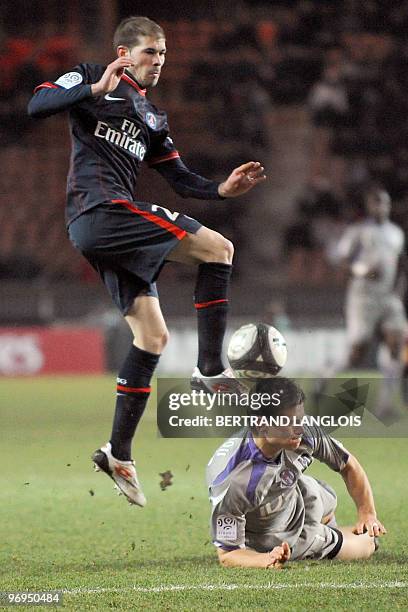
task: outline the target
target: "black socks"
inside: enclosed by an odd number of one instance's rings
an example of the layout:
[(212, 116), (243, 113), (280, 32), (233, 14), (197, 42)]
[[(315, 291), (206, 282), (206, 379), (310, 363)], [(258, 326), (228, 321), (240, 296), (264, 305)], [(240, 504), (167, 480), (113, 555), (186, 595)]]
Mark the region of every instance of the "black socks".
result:
[(222, 359), (222, 348), (227, 322), (228, 303), (227, 292), (232, 269), (232, 265), (220, 263), (204, 263), (199, 265), (194, 297), (198, 326), (198, 367), (203, 375), (210, 376), (219, 374), (225, 369)]
[(146, 406), (150, 392), (150, 381), (159, 360), (160, 355), (147, 352), (133, 345), (119, 373), (117, 380), (117, 395), (116, 406), (110, 442), (112, 446), (112, 455), (117, 459), (126, 461), (131, 459), (131, 444), (138, 424)]
[[(198, 344), (199, 348), (198, 367), (203, 375), (208, 376), (220, 374), (224, 369), (224, 365), (222, 361), (222, 349), (227, 320), (228, 305), (227, 292), (232, 269), (232, 265), (219, 263), (204, 263), (199, 265), (194, 298), (198, 322)], [(160, 356), (138, 348), (133, 345), (119, 373), (117, 380), (117, 397), (111, 437), (112, 455), (117, 459), (126, 461), (131, 459), (131, 444), (138, 424), (146, 407), (150, 392), (150, 382)]]

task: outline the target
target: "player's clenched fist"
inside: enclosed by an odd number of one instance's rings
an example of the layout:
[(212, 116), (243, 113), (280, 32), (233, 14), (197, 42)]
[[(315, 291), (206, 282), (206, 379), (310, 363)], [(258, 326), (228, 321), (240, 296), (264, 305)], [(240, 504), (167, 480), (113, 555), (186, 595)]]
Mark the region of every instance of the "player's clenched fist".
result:
[(247, 192), (260, 182), (264, 181), (267, 177), (264, 173), (264, 168), (260, 162), (248, 162), (233, 170), (227, 179), (219, 185), (218, 189), (219, 195), (226, 198), (239, 196)]
[(107, 66), (105, 71), (100, 80), (96, 83), (92, 84), (91, 88), (93, 97), (94, 96), (102, 95), (111, 92), (116, 89), (124, 72), (125, 69), (135, 64), (129, 57), (119, 57)]

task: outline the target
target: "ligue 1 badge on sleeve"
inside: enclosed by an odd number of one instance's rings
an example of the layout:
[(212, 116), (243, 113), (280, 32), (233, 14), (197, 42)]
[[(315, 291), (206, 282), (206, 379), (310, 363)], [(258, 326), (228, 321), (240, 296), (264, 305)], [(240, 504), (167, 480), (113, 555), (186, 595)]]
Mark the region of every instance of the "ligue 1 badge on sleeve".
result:
[(217, 518), (217, 522), (216, 531), (217, 539), (222, 539), (231, 541), (237, 539), (237, 522), (236, 518), (231, 516), (222, 515)]
[(81, 74), (77, 72), (69, 72), (59, 77), (55, 83), (66, 89), (69, 89), (79, 84), (84, 80)]
[(147, 112), (145, 118), (146, 118), (146, 122), (151, 129), (156, 129), (157, 124), (157, 120), (155, 116), (152, 112)]

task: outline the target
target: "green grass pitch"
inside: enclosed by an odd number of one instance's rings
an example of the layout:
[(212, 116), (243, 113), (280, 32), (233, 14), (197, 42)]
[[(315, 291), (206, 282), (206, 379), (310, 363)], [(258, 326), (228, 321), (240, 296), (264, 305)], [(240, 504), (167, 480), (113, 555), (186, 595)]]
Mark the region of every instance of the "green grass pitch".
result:
[[(169, 440), (159, 438), (156, 431), (153, 396), (135, 440), (134, 453), (148, 502), (146, 508), (131, 507), (114, 493), (110, 478), (93, 472), (89, 456), (108, 436), (112, 419), (114, 377), (80, 378), (6, 379), (0, 380), (0, 429), (1, 451), (0, 488), (0, 591), (64, 589), (64, 608), (73, 610), (138, 609), (161, 610), (351, 610), (408, 609), (407, 529), (408, 525), (408, 448), (406, 439), (354, 439), (344, 442), (365, 466), (374, 488), (378, 513), (390, 533), (382, 539), (380, 551), (368, 562), (292, 562), (283, 571), (251, 570), (227, 570), (218, 566), (208, 531), (209, 510), (204, 481), (204, 466), (220, 441), (215, 439)], [(351, 525), (355, 516), (353, 504), (347, 495), (341, 478), (316, 461), (309, 473), (325, 479), (337, 489), (339, 499), (338, 522)], [(174, 473), (174, 484), (163, 492), (159, 486), (159, 473), (169, 469)]]

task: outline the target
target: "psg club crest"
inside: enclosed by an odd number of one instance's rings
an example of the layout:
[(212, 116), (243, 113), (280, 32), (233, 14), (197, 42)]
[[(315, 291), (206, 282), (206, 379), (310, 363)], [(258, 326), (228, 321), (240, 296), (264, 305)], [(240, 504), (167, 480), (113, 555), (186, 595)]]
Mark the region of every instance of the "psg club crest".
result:
[(155, 129), (157, 125), (157, 120), (154, 114), (150, 112), (147, 112), (146, 115), (146, 122), (150, 128)]
[(280, 474), (281, 483), (285, 486), (289, 487), (293, 485), (295, 481), (296, 477), (295, 473), (291, 470), (287, 468), (281, 471)]

